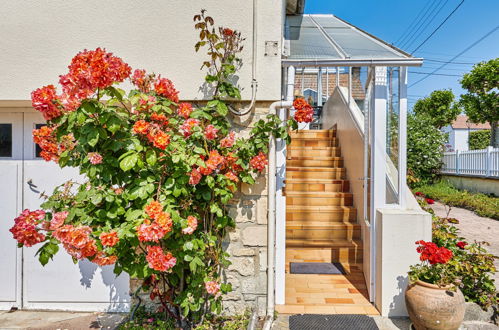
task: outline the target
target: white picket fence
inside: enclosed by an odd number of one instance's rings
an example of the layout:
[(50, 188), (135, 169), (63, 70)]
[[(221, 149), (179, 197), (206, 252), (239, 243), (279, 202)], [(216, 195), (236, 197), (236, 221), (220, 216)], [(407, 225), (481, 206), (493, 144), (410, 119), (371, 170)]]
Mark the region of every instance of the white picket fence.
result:
[(499, 148), (488, 147), (487, 149), (463, 151), (445, 152), (443, 156), (443, 164), (441, 173), (446, 174), (451, 174), (467, 176), (499, 177)]

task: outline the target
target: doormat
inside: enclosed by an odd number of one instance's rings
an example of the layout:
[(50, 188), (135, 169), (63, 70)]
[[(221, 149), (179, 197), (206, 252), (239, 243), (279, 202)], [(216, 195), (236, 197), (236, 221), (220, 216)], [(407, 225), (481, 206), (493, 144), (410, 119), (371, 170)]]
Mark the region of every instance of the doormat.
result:
[(290, 273), (293, 274), (339, 274), (337, 275), (345, 274), (345, 270), (340, 263), (330, 263), (308, 262), (290, 262)]
[(289, 330), (333, 330), (337, 329), (346, 330), (379, 330), (373, 318), (366, 315), (352, 315), (348, 314), (336, 315), (321, 315), (308, 314), (304, 315), (292, 315), (289, 319)]

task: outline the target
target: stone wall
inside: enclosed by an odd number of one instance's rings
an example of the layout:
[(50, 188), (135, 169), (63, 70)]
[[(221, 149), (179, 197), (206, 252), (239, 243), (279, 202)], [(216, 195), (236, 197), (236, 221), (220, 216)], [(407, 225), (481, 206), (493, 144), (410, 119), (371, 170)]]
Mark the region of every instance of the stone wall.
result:
[[(239, 191), (229, 203), (228, 208), (229, 215), (235, 219), (236, 227), (225, 237), (224, 248), (231, 255), (230, 259), (232, 263), (224, 273), (225, 280), (232, 285), (233, 291), (224, 297), (224, 313), (229, 315), (242, 313), (246, 309), (257, 309), (260, 315), (265, 315), (267, 284), (266, 277), (267, 259), (267, 171), (258, 176), (254, 185), (240, 184)], [(242, 117), (232, 117), (233, 128), (239, 137), (248, 137), (254, 122), (266, 117), (271, 102), (259, 102), (253, 112)], [(152, 304), (147, 293), (139, 293), (143, 305), (151, 306)], [(132, 295), (137, 289), (141, 282), (131, 278), (130, 288)], [(133, 304), (138, 302), (135, 297)]]
[[(225, 272), (227, 281), (232, 284), (233, 292), (224, 297), (224, 313), (229, 314), (237, 314), (248, 308), (252, 308), (258, 311), (260, 315), (265, 314), (267, 285), (266, 277), (267, 263), (267, 173), (265, 172), (258, 177), (254, 185), (241, 184), (239, 192), (229, 204), (229, 215), (236, 220), (236, 228), (227, 236), (227, 248), (232, 264)], [(239, 136), (248, 136), (253, 124), (267, 115), (270, 103), (259, 103), (253, 113), (245, 116), (233, 118), (233, 128), (237, 131)]]

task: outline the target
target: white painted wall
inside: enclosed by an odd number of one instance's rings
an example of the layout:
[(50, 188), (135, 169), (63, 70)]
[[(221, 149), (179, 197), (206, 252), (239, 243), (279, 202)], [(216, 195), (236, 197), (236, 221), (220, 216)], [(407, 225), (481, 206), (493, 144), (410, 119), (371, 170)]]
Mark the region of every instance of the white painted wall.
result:
[(462, 151), (469, 151), (469, 133), (475, 131), (482, 130), (480, 129), (467, 129), (469, 128), (461, 129), (454, 129), (449, 126), (445, 126), (447, 127), (442, 128), (442, 131), (449, 134), (448, 142), (452, 147), (453, 151), (457, 150)]
[(418, 207), (420, 209), (408, 210), (386, 209), (378, 209), (376, 213), (376, 273), (377, 273), (375, 306), (380, 312), (382, 316), (398, 317), (407, 316), (407, 312), (405, 302), (405, 292), (409, 281), (407, 273), (409, 270), (409, 266), (420, 262), (415, 242), (419, 240), (431, 241), (432, 235), (432, 226), (431, 217), (429, 213), (423, 211)]
[(364, 203), (363, 199), (364, 193), (363, 186), (364, 166), (364, 116), (352, 98), (351, 101), (351, 109), (348, 108), (348, 89), (344, 87), (336, 88), (323, 107), (323, 128), (328, 129), (336, 127), (336, 133), (340, 142), (341, 154), (344, 160), (344, 166), (347, 170), (347, 178), (350, 184), (350, 190), (353, 194), (353, 205), (357, 210), (357, 221), (361, 228), (361, 232), (363, 243), (363, 270), (366, 281), (369, 290), (371, 290), (370, 282), (371, 282), (370, 262), (371, 248), (370, 238), (371, 232), (371, 226), (364, 218)]
[[(65, 73), (72, 57), (80, 50), (103, 47), (121, 57), (134, 68), (141, 68), (158, 73), (171, 79), (179, 90), (181, 99), (198, 99), (204, 97), (199, 88), (205, 75), (199, 69), (204, 57), (194, 52), (194, 45), (197, 40), (197, 33), (194, 29), (192, 18), (202, 8), (207, 9), (209, 15), (213, 16), (218, 24), (241, 30), (246, 39), (243, 54), (243, 66), (239, 74), (239, 83), (243, 89), (243, 99), (250, 99), (253, 1), (247, 0), (222, 1), (218, 0), (151, 0), (146, 2), (133, 0), (75, 0), (71, 1), (57, 0), (46, 1), (28, 0), (18, 1), (0, 0), (0, 50), (0, 63), (2, 67), (0, 83), (0, 100), (29, 100), (31, 90), (50, 83), (57, 84), (59, 75)], [(264, 41), (278, 41), (280, 49), (283, 17), (283, 0), (270, 1), (258, 0), (258, 55), (257, 60), (258, 100), (280, 100), (281, 80), (280, 50), (277, 57), (265, 57)]]

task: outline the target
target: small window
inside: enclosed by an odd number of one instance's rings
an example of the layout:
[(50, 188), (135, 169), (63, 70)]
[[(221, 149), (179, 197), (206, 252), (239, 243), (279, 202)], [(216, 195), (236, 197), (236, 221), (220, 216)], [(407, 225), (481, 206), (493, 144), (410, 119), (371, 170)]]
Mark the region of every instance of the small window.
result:
[[(35, 143), (35, 157), (40, 158), (41, 158), (40, 154), (42, 150), (41, 149), (39, 145)], [(35, 124), (35, 128), (38, 129), (39, 129), (44, 126), (46, 126), (46, 124)]]
[(12, 157), (12, 124), (2, 124), (4, 123), (0, 124), (0, 157)]

